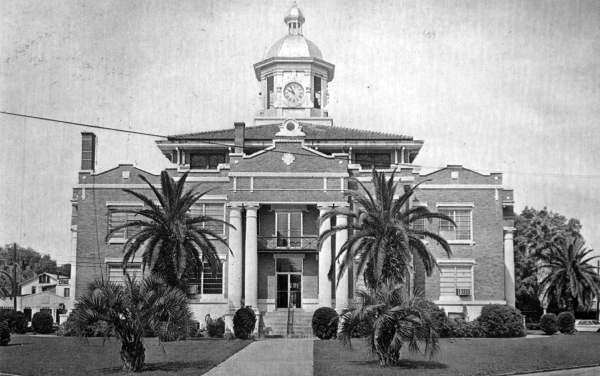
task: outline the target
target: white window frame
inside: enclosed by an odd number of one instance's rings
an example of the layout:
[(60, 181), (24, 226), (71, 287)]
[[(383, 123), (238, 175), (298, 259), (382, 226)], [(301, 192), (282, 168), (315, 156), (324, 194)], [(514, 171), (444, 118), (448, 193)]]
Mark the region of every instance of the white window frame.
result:
[(441, 290), (441, 277), (442, 269), (444, 268), (469, 267), (471, 274), (470, 292), (471, 290), (470, 299), (471, 301), (475, 301), (475, 293), (474, 286), (475, 288), (474, 277), (475, 267), (476, 263), (474, 259), (441, 259), (437, 260), (440, 270), (440, 291), (439, 300), (450, 299), (458, 300), (462, 300), (460, 296), (456, 295), (456, 290), (454, 295), (442, 295)]
[[(104, 260), (105, 262), (107, 270), (107, 279), (109, 282), (111, 281), (110, 276), (110, 272), (112, 268), (116, 266), (116, 267), (123, 272), (122, 265), (122, 259), (108, 258)], [(141, 259), (137, 258), (132, 261), (129, 261), (128, 269), (139, 268), (139, 274), (140, 275), (136, 276), (137, 280), (144, 277), (144, 274), (142, 266)], [(122, 273), (123, 283), (124, 283), (126, 277), (125, 273)], [(120, 282), (112, 280), (113, 282), (120, 283)]]
[[(276, 238), (277, 236), (277, 232), (279, 221), (279, 216), (283, 215), (287, 216), (287, 234), (284, 234), (284, 237), (288, 239), (288, 244), (292, 242), (290, 241), (291, 237), (291, 214), (300, 213), (300, 238), (305, 237), (303, 225), (304, 217), (303, 219), (304, 214), (302, 210), (275, 210), (275, 216), (274, 230), (273, 237)], [(276, 247), (281, 248), (302, 249), (302, 239), (300, 239), (300, 246), (296, 247), (290, 247), (292, 246), (284, 247)]]
[[(112, 202), (108, 201), (110, 202), (106, 202), (107, 212), (107, 234), (110, 230), (110, 222), (111, 208), (122, 207), (120, 208), (127, 207), (142, 207), (145, 205), (141, 202)], [(109, 244), (123, 244), (127, 241), (127, 237), (119, 238), (113, 236), (113, 237), (109, 238), (107, 242)]]
[[(437, 202), (436, 206), (438, 213), (440, 209), (447, 210), (468, 210), (469, 212), (470, 230), (469, 228), (470, 235), (470, 239), (461, 239), (447, 240), (448, 244), (463, 245), (474, 245), (474, 234), (473, 215), (474, 203), (470, 202)], [(438, 233), (439, 235), (442, 220), (440, 220), (438, 226)]]
[[(206, 204), (218, 204), (223, 206), (223, 212), (221, 217), (215, 219), (219, 219), (225, 221), (226, 219), (226, 206), (224, 201), (209, 201), (199, 200), (193, 205), (191, 206), (197, 208), (201, 207), (201, 215), (206, 215)], [(226, 238), (225, 233), (226, 235), (226, 228), (225, 224), (222, 224), (223, 228), (221, 232), (221, 237), (225, 239)], [(202, 228), (206, 228), (207, 223), (202, 223)], [(191, 210), (189, 213), (191, 214)]]

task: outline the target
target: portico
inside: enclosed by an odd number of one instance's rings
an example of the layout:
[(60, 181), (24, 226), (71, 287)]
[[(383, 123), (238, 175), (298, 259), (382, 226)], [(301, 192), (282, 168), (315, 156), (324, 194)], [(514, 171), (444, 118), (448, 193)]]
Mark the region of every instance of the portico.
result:
[[(319, 217), (333, 208), (348, 207), (347, 202), (282, 203), (245, 201), (228, 203), (230, 223), (236, 227), (229, 230), (229, 244), (231, 251), (227, 259), (229, 270), (227, 284), (229, 311), (233, 312), (244, 304), (252, 307), (261, 312), (270, 312), (289, 308), (310, 311), (322, 306), (332, 307), (341, 310), (349, 305), (349, 272), (345, 273), (337, 286), (327, 277), (332, 264), (336, 262), (336, 272), (341, 264), (332, 260), (347, 238), (347, 234), (340, 232), (323, 242), (322, 246), (318, 248), (318, 235), (332, 227), (332, 218), (319, 224)], [(346, 220), (346, 216), (337, 216), (333, 220), (337, 224), (342, 224)]]

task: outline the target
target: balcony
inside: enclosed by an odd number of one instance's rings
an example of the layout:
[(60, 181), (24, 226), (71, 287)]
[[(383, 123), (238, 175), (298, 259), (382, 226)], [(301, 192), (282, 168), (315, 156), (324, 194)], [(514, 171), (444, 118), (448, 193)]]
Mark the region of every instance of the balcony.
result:
[(316, 251), (318, 248), (318, 236), (305, 235), (296, 237), (286, 236), (258, 236), (258, 250), (311, 250)]

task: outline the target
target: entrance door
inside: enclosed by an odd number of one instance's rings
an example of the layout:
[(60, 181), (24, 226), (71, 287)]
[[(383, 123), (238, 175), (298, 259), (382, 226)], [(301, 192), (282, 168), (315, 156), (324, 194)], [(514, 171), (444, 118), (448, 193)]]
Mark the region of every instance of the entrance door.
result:
[(302, 269), (303, 259), (300, 257), (276, 257), (276, 280), (277, 284), (276, 289), (276, 308), (301, 308), (302, 296)]

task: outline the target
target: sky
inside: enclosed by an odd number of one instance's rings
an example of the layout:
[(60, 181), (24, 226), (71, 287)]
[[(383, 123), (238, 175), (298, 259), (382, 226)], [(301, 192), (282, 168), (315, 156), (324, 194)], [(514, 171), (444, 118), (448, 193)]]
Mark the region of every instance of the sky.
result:
[[(331, 83), (329, 112), (338, 126), (405, 134), (426, 142), (415, 162), (426, 171), (453, 163), (484, 172), (504, 172), (506, 186), (515, 189), (516, 211), (528, 206), (550, 209), (581, 220), (589, 247), (600, 250), (600, 198), (597, 187), (600, 179), (600, 1), (438, 1), (326, 1), (304, 0), (297, 2), (305, 16), (304, 35), (319, 46), (326, 60), (336, 65), (335, 79)], [(8, 0), (0, 2), (0, 110), (159, 134), (173, 134), (228, 128), (237, 120), (250, 125), (259, 106), (258, 87), (252, 65), (261, 60), (268, 48), (287, 32), (283, 18), (292, 1), (78, 1)], [(61, 262), (73, 262), (70, 246), (71, 195), (80, 164), (80, 128), (0, 114), (0, 244), (15, 242), (50, 254)], [(131, 163), (157, 174), (167, 163), (154, 144), (157, 138), (94, 130), (98, 137), (98, 172), (122, 163)]]

